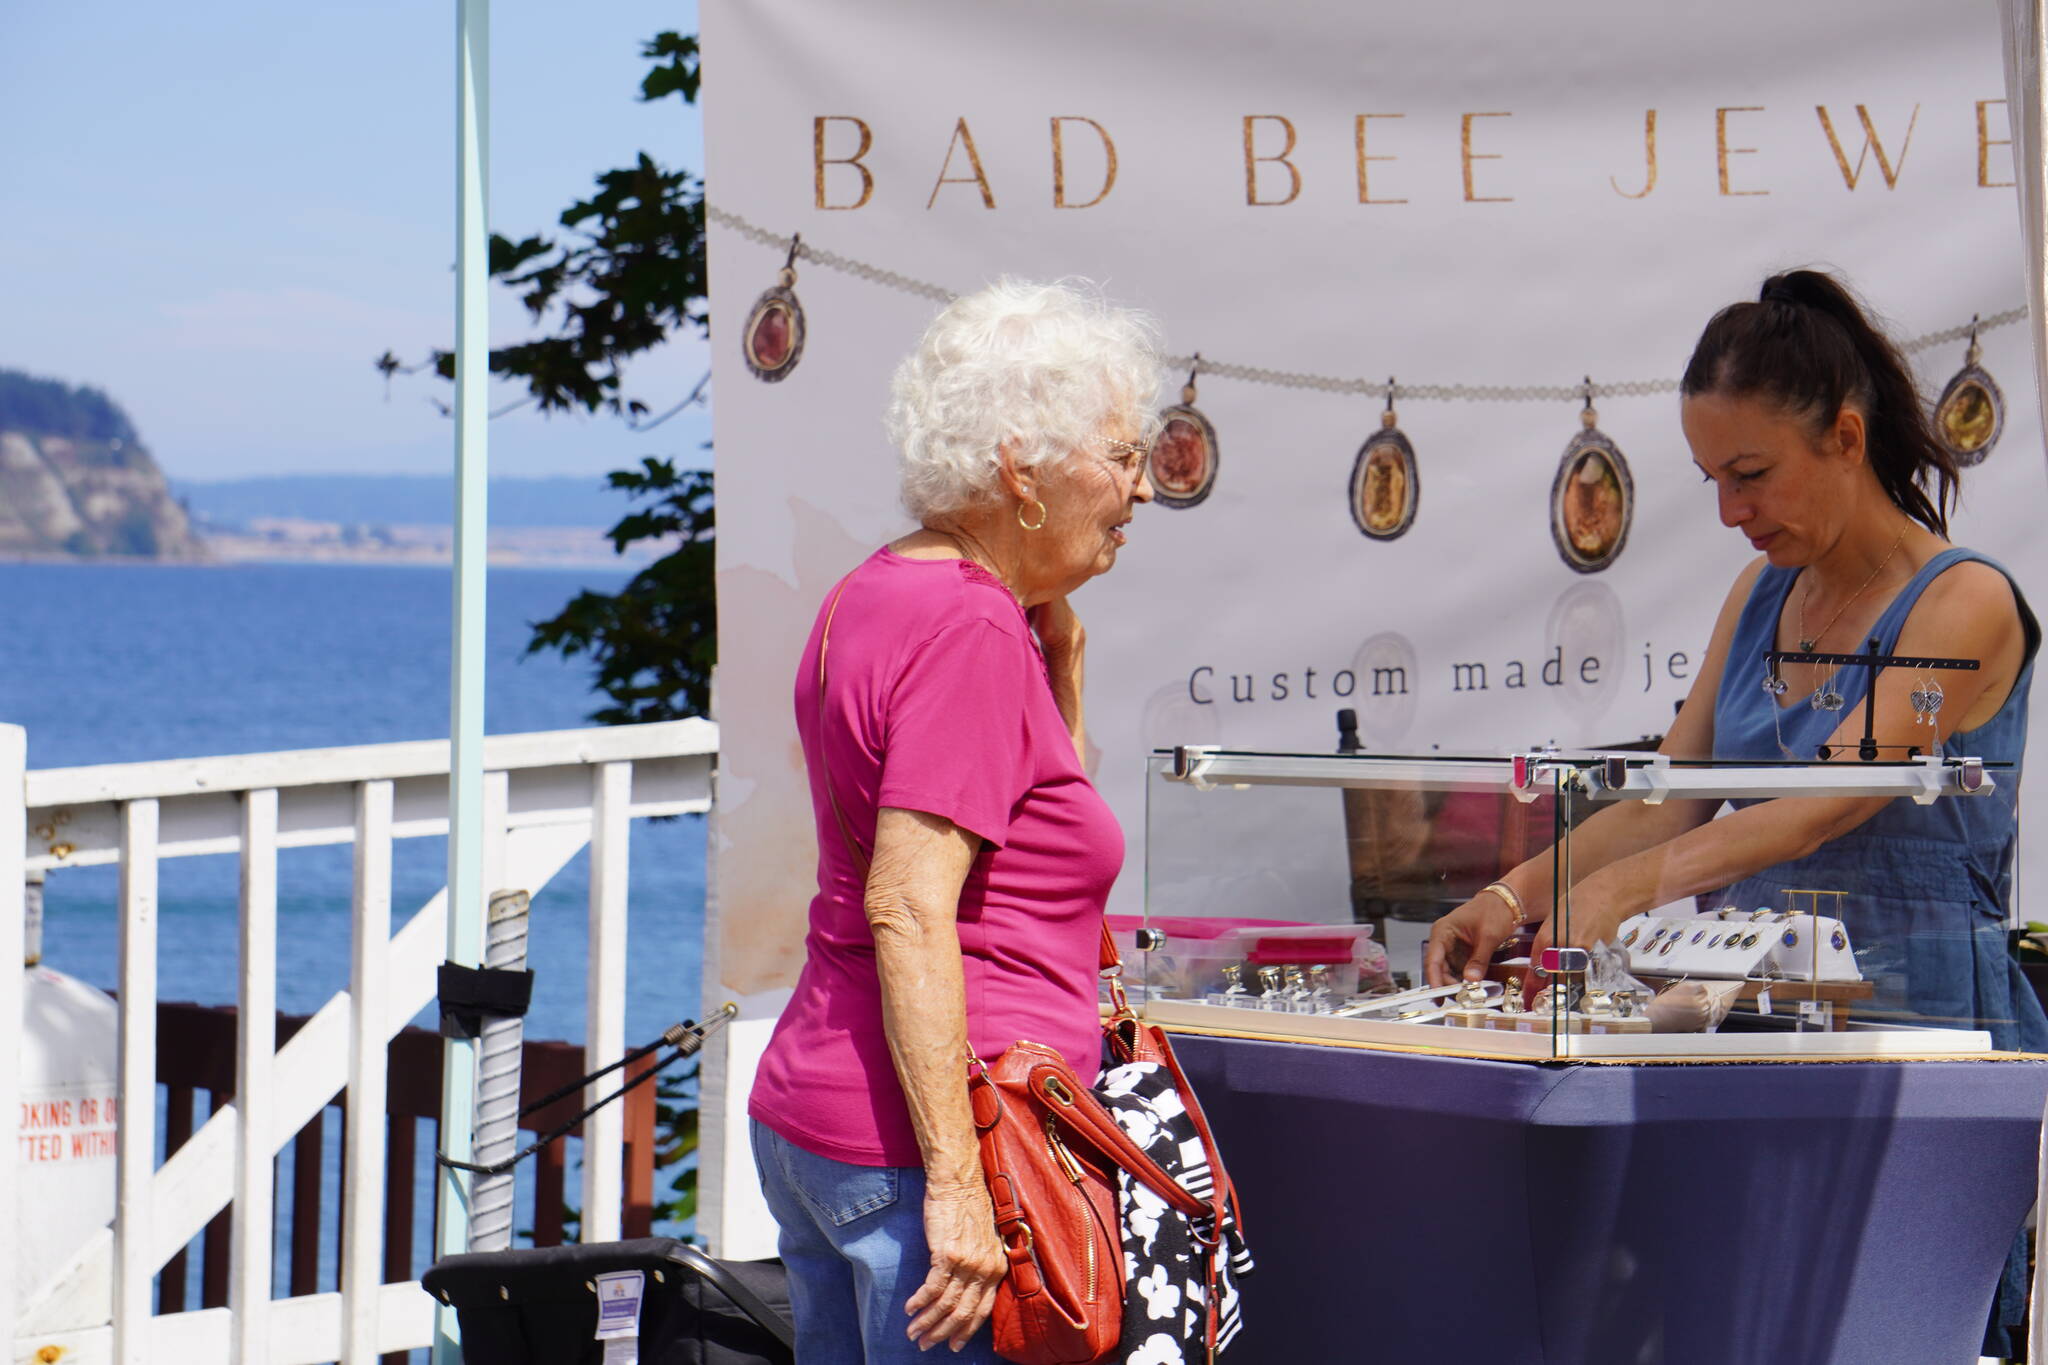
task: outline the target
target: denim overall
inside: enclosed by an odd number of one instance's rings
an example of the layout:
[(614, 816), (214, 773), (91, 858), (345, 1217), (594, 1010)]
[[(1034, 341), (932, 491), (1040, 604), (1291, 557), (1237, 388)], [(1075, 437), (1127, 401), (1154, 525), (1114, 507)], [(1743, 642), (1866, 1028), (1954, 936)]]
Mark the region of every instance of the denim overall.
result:
[[(2026, 741), (2028, 692), (2042, 633), (2016, 582), (2012, 584), (2026, 637), (2022, 668), (2003, 707), (1987, 723), (1956, 735), (1942, 731), (1942, 753), (2014, 764), (1992, 774), (1997, 790), (1988, 796), (1944, 797), (1925, 807), (1897, 797), (1870, 820), (1812, 853), (1741, 880), (1709, 903), (1787, 909), (1786, 888), (1825, 888), (1849, 893), (1840, 908), (1862, 975), (1878, 987), (1875, 999), (1855, 1002), (1857, 1016), (1916, 1024), (1985, 1029), (1999, 1050), (2048, 1051), (2048, 1017), (2007, 949), (2020, 769)], [(1868, 694), (1868, 671), (1850, 666), (1834, 675), (1832, 686), (1845, 699), (1842, 711), (1817, 711), (1794, 692), (1772, 722), (1778, 699), (1763, 689), (1765, 652), (1775, 647), (1778, 621), (1798, 571), (1765, 566), (1739, 618), (1716, 698), (1714, 756), (1718, 761), (1775, 760), (1791, 756), (1810, 759)], [(2026, 1247), (2022, 1228), (1997, 1287), (1984, 1344), (1988, 1354), (2013, 1356), (2028, 1297)], [(1869, 633), (1890, 653), (1912, 608), (1931, 580), (1956, 563), (1979, 560), (2012, 577), (2000, 564), (1975, 551), (1952, 547), (1931, 559), (1889, 604)], [(1829, 899), (1823, 897), (1817, 913), (1830, 915)]]
[[(2019, 768), (1994, 770), (1996, 792), (1984, 797), (1945, 797), (1925, 807), (1897, 797), (1870, 820), (1806, 857), (1774, 866), (1730, 886), (1717, 903), (1832, 913), (1830, 902), (1787, 904), (1787, 888), (1825, 888), (1848, 892), (1840, 907), (1859, 965), (1878, 995), (1855, 1005), (1857, 1016), (1926, 1025), (1986, 1029), (1999, 1050), (2048, 1051), (2048, 1019), (2007, 948), (2007, 917), (2011, 904)], [(1763, 688), (1765, 652), (1774, 647), (1778, 620), (1798, 571), (1765, 566), (1739, 618), (1716, 698), (1714, 757), (1718, 760), (1778, 760), (1789, 756), (1811, 759), (1845, 718), (1854, 717), (1868, 690), (1868, 670), (1849, 666), (1833, 675), (1832, 687), (1845, 699), (1842, 711), (1817, 711), (1796, 691), (1772, 723), (1778, 700)], [(2023, 666), (2003, 708), (1982, 727), (1941, 737), (1943, 754), (2021, 763), (2026, 739), (2028, 690), (2041, 635), (2038, 623), (2014, 585), (2027, 642)], [(1945, 569), (1970, 559), (2003, 568), (1977, 552), (1951, 548), (1932, 558), (1887, 606), (1870, 633), (1890, 653), (1920, 593)], [(1936, 714), (1953, 723), (1954, 710)]]

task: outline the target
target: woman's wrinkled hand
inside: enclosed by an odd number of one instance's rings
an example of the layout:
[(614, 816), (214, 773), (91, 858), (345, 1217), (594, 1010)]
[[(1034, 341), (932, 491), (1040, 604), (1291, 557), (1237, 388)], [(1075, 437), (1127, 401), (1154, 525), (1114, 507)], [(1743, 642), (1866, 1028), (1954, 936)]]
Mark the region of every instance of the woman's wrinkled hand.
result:
[(1461, 979), (1473, 980), (1482, 979), (1497, 949), (1514, 935), (1517, 918), (1504, 900), (1492, 892), (1481, 892), (1433, 923), (1425, 952), (1424, 967), (1426, 984), (1433, 986), (1451, 985)]
[(1067, 597), (1063, 596), (1047, 600), (1032, 609), (1028, 617), (1048, 660), (1062, 660), (1072, 658), (1080, 652), (1085, 643), (1085, 632)]
[(911, 1319), (907, 1334), (923, 1350), (943, 1342), (956, 1352), (963, 1348), (992, 1312), (996, 1291), (1007, 1272), (1008, 1262), (996, 1232), (992, 1204), (977, 1171), (971, 1179), (956, 1183), (928, 1182), (923, 1213), (931, 1264), (927, 1278), (905, 1305)]

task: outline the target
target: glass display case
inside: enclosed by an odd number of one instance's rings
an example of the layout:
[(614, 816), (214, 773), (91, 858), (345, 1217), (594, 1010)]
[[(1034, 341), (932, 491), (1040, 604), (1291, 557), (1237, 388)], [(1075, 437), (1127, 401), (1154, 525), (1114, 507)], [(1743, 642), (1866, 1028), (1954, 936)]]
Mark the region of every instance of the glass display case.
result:
[[(1144, 915), (1117, 921), (1131, 992), (1154, 1021), (1191, 1029), (1410, 1046), (1499, 1057), (1946, 1056), (2022, 1046), (2042, 1017), (2007, 948), (2014, 806), (2000, 765), (1940, 756), (1899, 761), (1725, 765), (1639, 753), (1458, 758), (1268, 753), (1185, 746), (1148, 756)], [(1491, 950), (1518, 908), (1531, 926)], [(1448, 914), (1436, 964), (1427, 963), (1432, 926)]]

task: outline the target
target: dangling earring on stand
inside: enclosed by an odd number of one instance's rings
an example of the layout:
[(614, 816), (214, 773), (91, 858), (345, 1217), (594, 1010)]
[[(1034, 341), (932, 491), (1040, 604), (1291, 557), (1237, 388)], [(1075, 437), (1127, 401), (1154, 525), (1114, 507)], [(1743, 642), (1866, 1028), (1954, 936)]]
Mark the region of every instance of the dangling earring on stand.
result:
[(778, 276), (778, 283), (764, 292), (753, 305), (742, 332), (742, 350), (748, 369), (763, 382), (779, 382), (795, 369), (803, 350), (806, 330), (804, 312), (793, 290), (796, 277), (794, 266), (800, 243), (800, 234), (792, 237), (786, 261)]
[(1909, 695), (1916, 714), (1915, 725), (1925, 725), (1936, 732), (1928, 748), (1931, 753), (1939, 748), (1938, 714), (1945, 700), (1945, 693), (1937, 679), (1923, 674), (1920, 680), (1920, 686)]
[(1845, 703), (1843, 695), (1834, 687), (1837, 675), (1828, 677), (1814, 690), (1809, 699), (1811, 709), (1819, 711), (1837, 712), (1843, 709)]
[(1181, 392), (1181, 403), (1160, 412), (1161, 430), (1149, 460), (1149, 474), (1157, 502), (1169, 508), (1184, 509), (1198, 505), (1208, 496), (1217, 474), (1220, 458), (1216, 432), (1209, 420), (1194, 405), (1197, 399), (1196, 377), (1200, 369), (1200, 354), (1193, 355), (1189, 377)]
[(1390, 376), (1386, 389), (1386, 405), (1380, 420), (1380, 429), (1368, 437), (1358, 450), (1350, 480), (1350, 511), (1361, 533), (1375, 540), (1391, 540), (1400, 537), (1413, 524), (1419, 502), (1419, 474), (1413, 446), (1399, 427), (1394, 405), (1395, 380)]
[(1788, 683), (1779, 673), (1776, 663), (1767, 664), (1761, 688), (1769, 697), (1777, 746), (1785, 759), (1797, 761), (1797, 756), (1783, 740), (1781, 717), (1782, 707), (1778, 700), (1788, 692)]
[(1998, 385), (1981, 365), (1982, 351), (1977, 336), (1977, 318), (1973, 316), (1964, 367), (1948, 382), (1934, 408), (1934, 427), (1938, 439), (1961, 467), (1975, 466), (1986, 458), (2002, 432), (2004, 399)]

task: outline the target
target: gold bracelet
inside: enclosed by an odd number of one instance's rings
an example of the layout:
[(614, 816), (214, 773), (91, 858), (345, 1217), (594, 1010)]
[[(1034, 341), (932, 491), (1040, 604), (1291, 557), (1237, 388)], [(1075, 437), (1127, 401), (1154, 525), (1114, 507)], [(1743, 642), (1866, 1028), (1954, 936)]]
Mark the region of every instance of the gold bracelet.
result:
[(1528, 922), (1522, 901), (1513, 888), (1503, 881), (1497, 881), (1482, 888), (1480, 893), (1491, 892), (1497, 895), (1510, 909), (1516, 918), (1513, 932), (1519, 932)]

